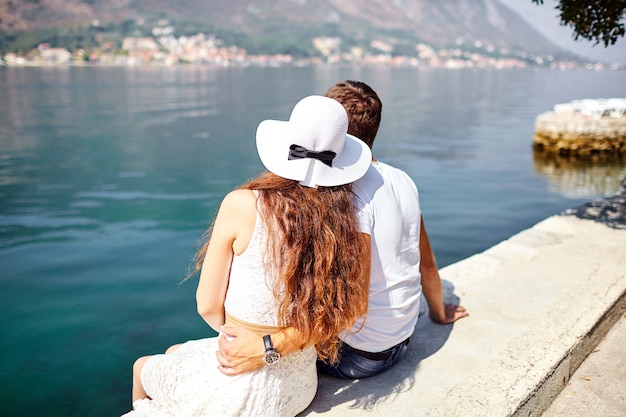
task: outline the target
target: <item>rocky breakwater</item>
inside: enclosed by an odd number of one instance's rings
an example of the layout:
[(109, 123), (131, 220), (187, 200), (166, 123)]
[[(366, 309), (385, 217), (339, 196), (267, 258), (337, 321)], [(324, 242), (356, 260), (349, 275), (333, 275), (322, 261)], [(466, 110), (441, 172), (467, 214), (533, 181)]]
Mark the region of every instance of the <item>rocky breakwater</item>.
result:
[(626, 230), (626, 178), (621, 182), (622, 190), (610, 196), (592, 201), (572, 209), (565, 210), (561, 215), (573, 215), (582, 219), (587, 219), (602, 223), (612, 228)]
[(538, 115), (536, 119), (533, 146), (537, 151), (595, 159), (609, 157), (626, 157), (626, 99), (620, 98), (612, 99), (592, 99), (576, 100), (569, 103), (555, 105), (553, 110)]

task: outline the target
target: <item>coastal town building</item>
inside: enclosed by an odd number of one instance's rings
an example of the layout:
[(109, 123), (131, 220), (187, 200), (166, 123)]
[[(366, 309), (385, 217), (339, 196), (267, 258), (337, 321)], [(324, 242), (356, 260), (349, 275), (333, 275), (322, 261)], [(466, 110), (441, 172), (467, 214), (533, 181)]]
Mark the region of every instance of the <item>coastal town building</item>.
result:
[(579, 68), (595, 70), (620, 69), (619, 67), (596, 63), (583, 64), (570, 60), (557, 60), (550, 56), (543, 57), (520, 53), (514, 54), (502, 49), (496, 51), (495, 46), (458, 39), (453, 49), (437, 49), (430, 45), (419, 43), (415, 45), (415, 55), (404, 55), (394, 54), (394, 45), (382, 40), (371, 40), (368, 49), (358, 46), (351, 47), (349, 51), (342, 51), (342, 39), (338, 37), (316, 37), (311, 40), (312, 45), (318, 53), (318, 57), (298, 58), (288, 54), (265, 54), (251, 55), (244, 49), (234, 45), (227, 45), (214, 35), (199, 33), (195, 35), (176, 37), (174, 26), (165, 25), (154, 28), (151, 36), (124, 37), (118, 50), (109, 42), (87, 53), (83, 51), (69, 51), (63, 48), (52, 48), (47, 44), (40, 44), (36, 49), (25, 54), (8, 53), (1, 57), (0, 64), (10, 66), (57, 65), (83, 65), (88, 64), (126, 66), (153, 64), (161, 65), (198, 64), (223, 67), (236, 66), (279, 66), (288, 65), (305, 66), (323, 64), (376, 65), (405, 67), (513, 69), (536, 67), (564, 70)]

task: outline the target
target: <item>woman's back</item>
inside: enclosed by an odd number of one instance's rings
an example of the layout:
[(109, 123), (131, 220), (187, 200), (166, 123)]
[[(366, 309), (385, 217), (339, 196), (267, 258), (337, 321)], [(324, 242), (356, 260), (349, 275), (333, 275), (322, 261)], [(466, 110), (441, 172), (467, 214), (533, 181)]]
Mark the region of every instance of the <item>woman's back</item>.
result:
[[(229, 284), (225, 299), (226, 320), (227, 324), (231, 324), (233, 320), (244, 322), (244, 326), (248, 327), (252, 325), (261, 326), (272, 326), (278, 329), (279, 322), (277, 312), (278, 304), (273, 290), (276, 277), (272, 273), (267, 271), (264, 262), (264, 254), (267, 244), (268, 233), (262, 218), (256, 208), (256, 192), (252, 211), (245, 210), (245, 217), (240, 220), (248, 225), (248, 229), (252, 223), (250, 235), (239, 240), (238, 251), (233, 258), (231, 266)], [(251, 190), (240, 190), (240, 192), (248, 192), (252, 194)], [(249, 200), (244, 204), (250, 204)]]

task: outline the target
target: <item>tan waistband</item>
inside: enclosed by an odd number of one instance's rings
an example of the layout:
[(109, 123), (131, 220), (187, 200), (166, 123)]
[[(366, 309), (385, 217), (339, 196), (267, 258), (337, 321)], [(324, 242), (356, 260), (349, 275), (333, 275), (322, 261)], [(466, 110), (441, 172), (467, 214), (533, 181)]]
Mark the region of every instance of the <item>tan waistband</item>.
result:
[(244, 328), (252, 331), (260, 335), (274, 334), (280, 331), (280, 327), (276, 326), (264, 325), (253, 323), (248, 322), (237, 318), (231, 315), (227, 312), (225, 312), (225, 319), (226, 325), (236, 327)]

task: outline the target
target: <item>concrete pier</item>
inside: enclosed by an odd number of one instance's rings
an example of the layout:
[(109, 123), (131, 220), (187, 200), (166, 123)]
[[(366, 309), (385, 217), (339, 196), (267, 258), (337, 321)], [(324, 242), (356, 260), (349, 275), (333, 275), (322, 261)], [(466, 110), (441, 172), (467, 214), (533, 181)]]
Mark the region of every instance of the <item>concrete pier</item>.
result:
[(562, 155), (573, 155), (583, 158), (604, 158), (626, 155), (626, 99), (611, 99), (617, 104), (610, 106), (611, 100), (580, 100), (572, 103), (555, 105), (554, 110), (540, 114), (536, 119), (533, 146), (535, 150)]
[(568, 384), (546, 411), (541, 417), (572, 417), (576, 416), (597, 417), (623, 417), (626, 413), (626, 350), (626, 314), (619, 319), (619, 320), (609, 331), (605, 337), (585, 360), (570, 379)]
[[(406, 357), (397, 365), (381, 375), (356, 381), (345, 381), (320, 375), (318, 393), (313, 404), (299, 416), (407, 416), (522, 417), (541, 416), (564, 387), (579, 366), (613, 325), (626, 312), (626, 231), (624, 218), (612, 214), (609, 222), (596, 215), (598, 204), (591, 204), (549, 218), (485, 251), (442, 269), (446, 300), (460, 303), (468, 308), (471, 316), (448, 326), (437, 325), (428, 318), (425, 303)], [(624, 212), (623, 193), (613, 201)]]

